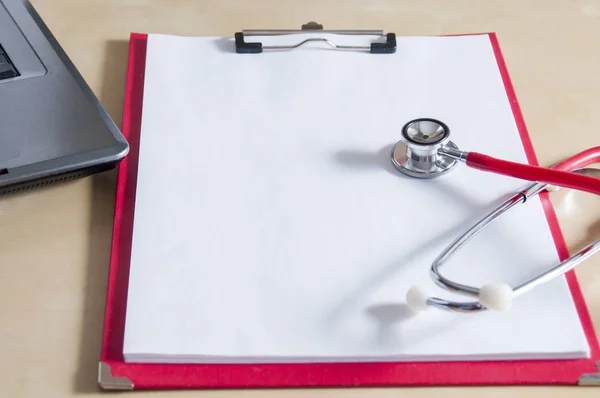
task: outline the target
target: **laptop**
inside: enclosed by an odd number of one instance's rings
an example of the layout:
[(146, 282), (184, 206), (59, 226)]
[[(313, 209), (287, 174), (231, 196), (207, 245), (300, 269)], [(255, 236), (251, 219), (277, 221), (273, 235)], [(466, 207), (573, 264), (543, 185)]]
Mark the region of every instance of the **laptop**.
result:
[(27, 0), (0, 0), (0, 195), (87, 176), (114, 168), (129, 151), (129, 146), (120, 131), (39, 16)]

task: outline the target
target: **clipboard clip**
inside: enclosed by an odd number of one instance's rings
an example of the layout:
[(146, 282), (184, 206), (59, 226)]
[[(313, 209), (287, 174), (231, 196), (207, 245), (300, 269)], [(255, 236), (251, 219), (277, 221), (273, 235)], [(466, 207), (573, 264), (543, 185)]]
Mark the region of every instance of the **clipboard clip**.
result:
[[(235, 38), (236, 52), (240, 54), (256, 54), (264, 51), (281, 50), (292, 50), (302, 46), (310, 42), (322, 42), (337, 50), (346, 50), (367, 51), (373, 54), (391, 54), (396, 52), (396, 36), (393, 32), (385, 34), (382, 30), (324, 30), (322, 25), (315, 22), (310, 22), (302, 26), (300, 30), (245, 30), (235, 33)], [(371, 35), (380, 36), (385, 38), (385, 42), (374, 42), (367, 46), (363, 45), (339, 45), (327, 38), (323, 37), (308, 38), (298, 43), (290, 45), (270, 46), (265, 46), (260, 42), (247, 42), (245, 38), (253, 36), (263, 36), (284, 35), (306, 33), (315, 33), (313, 32), (349, 35)]]

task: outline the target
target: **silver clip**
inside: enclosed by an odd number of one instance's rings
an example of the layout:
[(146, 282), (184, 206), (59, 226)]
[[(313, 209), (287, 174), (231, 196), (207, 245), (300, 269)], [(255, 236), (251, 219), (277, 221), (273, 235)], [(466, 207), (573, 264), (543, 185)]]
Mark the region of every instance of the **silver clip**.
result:
[[(324, 30), (322, 25), (315, 22), (310, 22), (302, 26), (301, 30), (245, 30), (235, 33), (236, 52), (242, 54), (254, 54), (261, 53), (266, 50), (292, 50), (302, 46), (307, 43), (312, 42), (323, 42), (337, 50), (353, 50), (368, 51), (374, 54), (388, 54), (395, 53), (396, 49), (396, 37), (394, 33), (385, 34), (382, 30)], [(385, 37), (385, 42), (373, 42), (370, 46), (348, 45), (340, 45), (335, 43), (329, 39), (323, 37), (319, 37), (306, 39), (298, 43), (290, 45), (272, 46), (264, 46), (259, 42), (246, 42), (245, 39), (252, 36), (263, 36), (286, 35), (308, 33), (316, 32), (329, 34), (352, 35), (371, 35)]]

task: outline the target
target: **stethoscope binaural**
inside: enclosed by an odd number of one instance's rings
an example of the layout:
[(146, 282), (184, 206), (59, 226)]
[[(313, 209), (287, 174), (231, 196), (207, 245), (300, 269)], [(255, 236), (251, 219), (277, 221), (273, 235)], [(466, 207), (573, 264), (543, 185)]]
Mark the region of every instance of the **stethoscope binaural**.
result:
[(417, 311), (421, 311), (433, 307), (452, 311), (472, 313), (487, 310), (508, 311), (514, 298), (571, 270), (600, 250), (600, 239), (594, 242), (570, 257), (541, 274), (515, 287), (502, 284), (487, 285), (480, 288), (457, 283), (441, 275), (439, 270), (453, 254), (498, 217), (516, 205), (545, 190), (551, 191), (560, 188), (570, 188), (600, 195), (600, 178), (592, 177), (591, 174), (598, 173), (599, 169), (587, 168), (591, 164), (600, 163), (600, 147), (593, 147), (561, 162), (551, 168), (545, 168), (517, 163), (499, 159), (478, 153), (461, 151), (450, 139), (450, 129), (443, 122), (429, 118), (411, 120), (402, 128), (402, 139), (392, 147), (391, 156), (392, 165), (402, 173), (411, 177), (424, 179), (438, 177), (446, 174), (456, 167), (459, 162), (464, 162), (468, 166), (481, 170), (500, 174), (533, 182), (510, 197), (464, 233), (455, 239), (431, 264), (431, 274), (435, 282), (439, 287), (477, 299), (469, 302), (451, 301), (436, 297), (430, 297), (421, 287), (412, 287), (408, 292), (406, 298), (408, 306)]

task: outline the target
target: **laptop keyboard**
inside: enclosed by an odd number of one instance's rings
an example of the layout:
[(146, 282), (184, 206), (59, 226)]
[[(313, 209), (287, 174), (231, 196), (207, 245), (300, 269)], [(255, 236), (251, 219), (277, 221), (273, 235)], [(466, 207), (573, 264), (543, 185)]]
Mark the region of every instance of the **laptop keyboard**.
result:
[(1, 45), (0, 46), (0, 80), (2, 80), (19, 76), (18, 72), (11, 62)]

